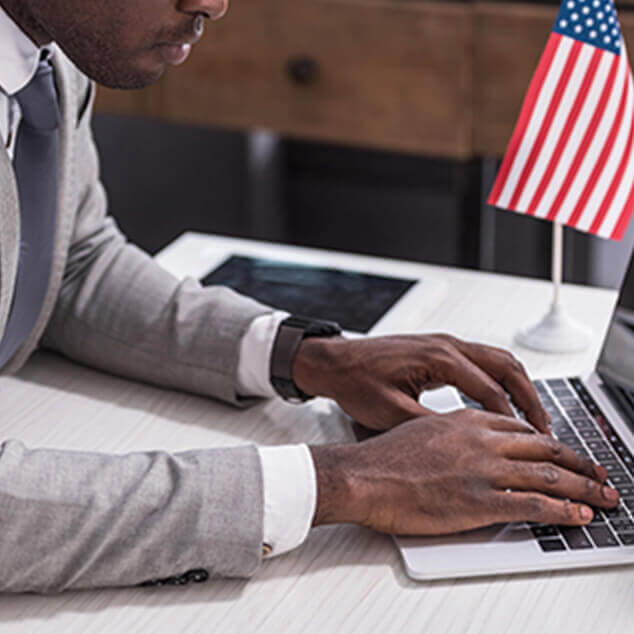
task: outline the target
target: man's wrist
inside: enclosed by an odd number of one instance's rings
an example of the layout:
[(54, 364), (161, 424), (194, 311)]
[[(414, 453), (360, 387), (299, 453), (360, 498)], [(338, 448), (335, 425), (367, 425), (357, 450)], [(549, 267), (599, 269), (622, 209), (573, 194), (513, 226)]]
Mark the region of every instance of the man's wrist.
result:
[(270, 360), (270, 371), (271, 383), (279, 395), (289, 402), (303, 402), (315, 396), (317, 392), (308, 393), (303, 391), (294, 380), (294, 366), (298, 351), (302, 344), (303, 340), (313, 338), (329, 338), (341, 334), (341, 328), (336, 322), (313, 319), (299, 315), (291, 315), (280, 324), (274, 342)]
[(331, 386), (336, 383), (338, 352), (341, 344), (347, 341), (341, 335), (321, 338), (307, 338), (302, 341), (297, 351), (293, 364), (293, 380), (301, 391), (311, 396), (321, 396), (333, 398), (334, 394)]
[(360, 451), (359, 445), (327, 445), (309, 447), (315, 468), (317, 487), (317, 498), (313, 526), (326, 524), (347, 523), (363, 524), (367, 516), (366, 507), (366, 497), (362, 480), (357, 477), (357, 464)]

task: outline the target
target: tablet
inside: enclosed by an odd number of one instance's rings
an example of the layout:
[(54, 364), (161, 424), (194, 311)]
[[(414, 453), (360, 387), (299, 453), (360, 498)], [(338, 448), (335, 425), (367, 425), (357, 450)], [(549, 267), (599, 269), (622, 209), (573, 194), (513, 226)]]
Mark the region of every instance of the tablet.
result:
[(321, 319), (336, 321), (344, 330), (367, 334), (380, 320), (419, 280), (365, 273), (353, 270), (310, 265), (293, 262), (232, 254), (201, 280), (203, 286), (218, 285), (226, 286), (266, 304), (293, 314), (299, 314)]
[(445, 272), (423, 264), (342, 252), (187, 232), (155, 256), (160, 265), (180, 279), (193, 277), (205, 284), (227, 284), (242, 293), (296, 314), (339, 321), (347, 337), (358, 337), (421, 332), (421, 323), (425, 316), (436, 309), (446, 296), (448, 287)]

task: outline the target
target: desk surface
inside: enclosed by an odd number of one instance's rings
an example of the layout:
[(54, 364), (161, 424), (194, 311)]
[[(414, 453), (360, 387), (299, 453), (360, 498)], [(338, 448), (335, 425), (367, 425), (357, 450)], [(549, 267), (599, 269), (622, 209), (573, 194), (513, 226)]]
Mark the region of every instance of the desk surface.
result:
[[(188, 588), (132, 589), (66, 593), (58, 596), (0, 596), (0, 632), (20, 633), (53, 632), (213, 632), (382, 632), (527, 632), (624, 633), (631, 630), (634, 614), (634, 567), (510, 576), (473, 580), (415, 583), (406, 577), (391, 539), (351, 525), (315, 529), (301, 549), (265, 563), (251, 581), (217, 580)], [(38, 353), (16, 377), (0, 378), (1, 429), (3, 438), (18, 438), (31, 446), (122, 452), (153, 449), (176, 450), (217, 445), (347, 441), (352, 437), (342, 415), (325, 399), (297, 407), (277, 401), (265, 402), (245, 413), (199, 397), (157, 389), (85, 369), (49, 353)], [(570, 309), (596, 331), (594, 344), (586, 353), (555, 356), (532, 354), (511, 344), (515, 328), (539, 317), (550, 300), (551, 286), (546, 282), (330, 253), (336, 265), (384, 267), (387, 273), (396, 269), (447, 281), (447, 292), (434, 306), (421, 306), (418, 327), (407, 329), (422, 332), (445, 330), (461, 336), (513, 348), (535, 376), (579, 373), (592, 368), (615, 296), (612, 291), (566, 286), (562, 294)], [(162, 264), (179, 274), (198, 272), (192, 259), (202, 246), (226, 245), (226, 241), (189, 233), (173, 248), (158, 257)], [(251, 249), (254, 243), (234, 243)], [(276, 251), (268, 244), (269, 256)]]

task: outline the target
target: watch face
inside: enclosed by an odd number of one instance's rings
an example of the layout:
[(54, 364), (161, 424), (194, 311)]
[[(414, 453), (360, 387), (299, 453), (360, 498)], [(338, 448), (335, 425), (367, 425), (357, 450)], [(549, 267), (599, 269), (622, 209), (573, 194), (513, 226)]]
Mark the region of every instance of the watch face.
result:
[(394, 278), (331, 268), (309, 266), (279, 261), (233, 255), (216, 269), (201, 280), (203, 285), (224, 285), (266, 304), (286, 311), (292, 314), (309, 315), (312, 319), (336, 321), (344, 330), (367, 333), (381, 318), (418, 280)]

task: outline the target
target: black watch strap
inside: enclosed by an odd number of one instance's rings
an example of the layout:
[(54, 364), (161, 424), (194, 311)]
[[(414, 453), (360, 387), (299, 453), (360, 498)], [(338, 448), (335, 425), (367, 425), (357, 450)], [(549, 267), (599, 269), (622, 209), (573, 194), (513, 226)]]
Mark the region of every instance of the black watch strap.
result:
[(342, 329), (336, 322), (317, 320), (297, 315), (292, 315), (281, 322), (273, 345), (270, 368), (270, 379), (273, 386), (279, 395), (286, 400), (294, 402), (304, 402), (311, 397), (298, 388), (294, 381), (292, 372), (294, 360), (298, 349), (303, 339), (310, 337), (326, 337), (341, 334)]

